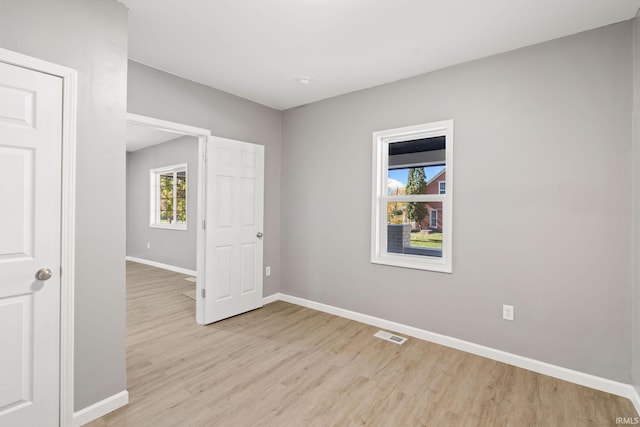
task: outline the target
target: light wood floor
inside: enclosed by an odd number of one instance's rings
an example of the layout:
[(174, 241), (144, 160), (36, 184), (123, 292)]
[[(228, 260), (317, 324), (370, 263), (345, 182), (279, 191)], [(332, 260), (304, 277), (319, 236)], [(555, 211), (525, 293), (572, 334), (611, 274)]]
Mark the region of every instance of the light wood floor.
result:
[(377, 328), (283, 302), (275, 302), (261, 309), (204, 327), (194, 323), (195, 303), (181, 293), (193, 286), (183, 275), (135, 263), (127, 263), (127, 300), (128, 304), (127, 359), (130, 404), (89, 424), (93, 427), (114, 426), (295, 426), (492, 426), (616, 426), (616, 417), (634, 417), (638, 415), (628, 400), (445, 347), (411, 338), (401, 346), (374, 338)]

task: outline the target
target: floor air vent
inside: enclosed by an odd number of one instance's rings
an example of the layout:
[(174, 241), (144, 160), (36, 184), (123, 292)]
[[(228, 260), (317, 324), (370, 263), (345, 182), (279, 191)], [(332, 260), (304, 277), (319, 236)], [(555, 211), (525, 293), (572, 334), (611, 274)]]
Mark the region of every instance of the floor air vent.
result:
[(380, 331), (373, 335), (374, 336), (400, 345), (404, 343), (407, 339), (408, 338), (401, 337), (384, 331)]

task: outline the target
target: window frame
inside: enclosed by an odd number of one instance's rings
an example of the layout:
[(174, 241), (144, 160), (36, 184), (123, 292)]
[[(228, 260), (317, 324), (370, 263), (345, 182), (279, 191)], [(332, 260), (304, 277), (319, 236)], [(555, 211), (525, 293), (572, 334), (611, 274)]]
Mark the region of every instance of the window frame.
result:
[[(372, 212), (371, 235), (371, 263), (378, 264), (448, 273), (452, 273), (453, 207), (453, 148), (454, 144), (453, 131), (454, 123), (452, 119), (373, 132), (372, 143), (373, 147), (372, 164)], [(426, 194), (397, 196), (387, 195), (387, 183), (389, 156), (389, 144), (422, 138), (445, 136), (445, 158), (446, 176), (445, 181), (446, 194)], [(387, 251), (387, 203), (394, 202), (442, 202), (442, 226), (443, 244), (441, 257), (395, 253)]]
[[(174, 230), (187, 230), (189, 217), (188, 200), (188, 189), (189, 185), (188, 168), (188, 163), (183, 163), (150, 169), (150, 213), (149, 228), (158, 228)], [(185, 193), (185, 207), (186, 221), (183, 223), (162, 223), (160, 220), (160, 176), (169, 173), (174, 173), (173, 197), (174, 217), (176, 217), (177, 201), (175, 181), (175, 177), (178, 172), (185, 172), (185, 178), (187, 185), (187, 189)]]

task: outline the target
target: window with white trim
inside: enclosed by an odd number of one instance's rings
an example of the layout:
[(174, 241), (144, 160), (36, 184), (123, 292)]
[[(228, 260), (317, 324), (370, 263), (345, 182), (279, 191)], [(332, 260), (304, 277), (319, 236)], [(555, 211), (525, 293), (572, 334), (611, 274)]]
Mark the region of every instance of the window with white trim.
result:
[(372, 245), (371, 254), (371, 263), (444, 272), (452, 272), (452, 188), (453, 166), (453, 120), (438, 122), (374, 132), (373, 137)]
[(150, 227), (174, 229), (183, 230), (187, 230), (187, 164), (179, 164), (153, 169), (150, 170)]
[(429, 227), (433, 229), (433, 228), (437, 228), (438, 222), (438, 211), (435, 209), (433, 209), (429, 211), (430, 218), (430, 222)]

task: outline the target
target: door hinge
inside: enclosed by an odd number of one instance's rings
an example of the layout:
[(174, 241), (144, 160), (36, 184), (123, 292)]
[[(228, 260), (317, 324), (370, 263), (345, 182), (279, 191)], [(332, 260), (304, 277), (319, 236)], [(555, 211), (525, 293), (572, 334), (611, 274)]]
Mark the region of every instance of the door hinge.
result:
[(206, 229), (206, 220), (202, 220), (202, 228), (205, 229)]
[(206, 289), (204, 288), (201, 289), (201, 294), (202, 298), (205, 298), (206, 296)]
[(203, 152), (203, 161), (205, 161), (206, 163), (207, 159), (207, 149), (205, 148)]

